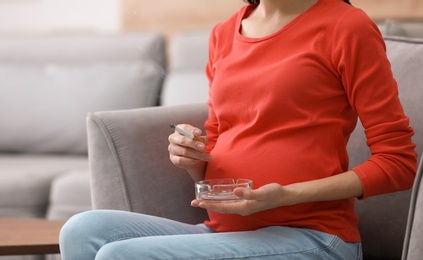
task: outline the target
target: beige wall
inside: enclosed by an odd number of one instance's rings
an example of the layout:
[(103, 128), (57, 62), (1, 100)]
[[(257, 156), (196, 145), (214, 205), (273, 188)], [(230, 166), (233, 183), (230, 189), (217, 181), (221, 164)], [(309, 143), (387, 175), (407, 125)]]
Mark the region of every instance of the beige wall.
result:
[(350, 0), (354, 5), (361, 8), (367, 12), (372, 18), (380, 20), (383, 19), (395, 19), (406, 20), (423, 19), (423, 0)]
[[(159, 30), (170, 36), (176, 32), (181, 30), (201, 28), (209, 28), (218, 22), (228, 17), (241, 7), (245, 3), (241, 0), (122, 0), (122, 26), (124, 30), (154, 29)], [(423, 19), (423, 0), (352, 0), (354, 5), (363, 9), (373, 18), (378, 20), (387, 18), (398, 19)]]
[(169, 36), (180, 30), (188, 29), (209, 28), (218, 22), (228, 17), (245, 4), (241, 0), (122, 0), (122, 26), (124, 30), (155, 29), (163, 32)]

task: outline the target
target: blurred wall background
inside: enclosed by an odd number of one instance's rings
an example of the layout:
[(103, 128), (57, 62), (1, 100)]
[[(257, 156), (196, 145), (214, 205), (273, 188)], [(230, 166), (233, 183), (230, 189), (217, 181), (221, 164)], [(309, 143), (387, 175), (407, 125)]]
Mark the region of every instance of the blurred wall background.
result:
[[(148, 28), (155, 28), (159, 29), (168, 35), (172, 35), (182, 28), (188, 28), (192, 29), (202, 27), (210, 27), (220, 21), (228, 17), (241, 7), (245, 2), (241, 0), (182, 0), (178, 1), (172, 0), (122, 0), (122, 27), (126, 30), (134, 30)], [(423, 0), (351, 0), (353, 5), (363, 9), (369, 16), (378, 21), (387, 19), (402, 20), (408, 20), (423, 19)]]
[(120, 0), (0, 0), (0, 33), (31, 32), (83, 31), (91, 31), (95, 30), (108, 31), (112, 31), (121, 30), (121, 17)]
[(178, 1), (166, 0), (121, 0), (122, 6), (122, 28), (126, 30), (136, 30), (152, 28), (162, 31), (166, 36), (171, 36), (183, 29), (187, 30), (194, 29), (210, 28), (217, 23), (225, 19), (234, 13), (246, 3), (241, 0), (182, 0)]
[[(182, 0), (178, 1), (172, 0), (0, 0), (0, 32), (37, 32), (94, 30), (107, 31), (132, 30), (141, 30), (148, 29), (159, 30), (169, 36), (181, 30), (201, 28), (208, 28), (232, 14), (245, 3), (241, 0)], [(423, 19), (423, 0), (352, 0), (353, 4), (363, 9), (375, 20), (393, 19), (400, 20), (408, 20)]]

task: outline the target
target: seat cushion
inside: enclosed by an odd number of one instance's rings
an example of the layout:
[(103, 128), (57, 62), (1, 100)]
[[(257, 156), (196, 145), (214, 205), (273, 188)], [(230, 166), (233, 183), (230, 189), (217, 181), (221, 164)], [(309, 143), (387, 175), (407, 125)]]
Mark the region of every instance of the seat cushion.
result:
[(49, 193), (52, 180), (57, 176), (72, 169), (88, 169), (88, 158), (84, 156), (36, 155), (0, 154), (0, 216), (19, 217), (45, 217), (46, 209), (49, 199)]
[(64, 220), (69, 218), (73, 215), (80, 212), (87, 211), (92, 209), (91, 203), (90, 182), (90, 178), (88, 169), (76, 169), (60, 175), (53, 180), (50, 193), (50, 203), (47, 212), (47, 219)]

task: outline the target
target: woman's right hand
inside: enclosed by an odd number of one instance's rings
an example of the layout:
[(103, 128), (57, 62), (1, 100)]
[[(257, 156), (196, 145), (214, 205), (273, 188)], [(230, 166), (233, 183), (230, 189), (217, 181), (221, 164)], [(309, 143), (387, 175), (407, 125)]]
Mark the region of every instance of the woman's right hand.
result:
[(204, 143), (199, 141), (193, 140), (176, 132), (176, 131), (169, 136), (169, 144), (168, 148), (171, 162), (176, 166), (184, 169), (188, 170), (190, 174), (195, 173), (195, 175), (199, 174), (203, 174), (205, 169), (206, 163), (212, 160), (212, 156), (205, 153), (205, 151), (207, 140), (207, 136), (201, 136), (202, 132), (201, 130), (197, 128), (187, 124), (181, 124), (177, 126), (189, 132), (190, 132), (197, 136), (201, 137), (204, 141)]

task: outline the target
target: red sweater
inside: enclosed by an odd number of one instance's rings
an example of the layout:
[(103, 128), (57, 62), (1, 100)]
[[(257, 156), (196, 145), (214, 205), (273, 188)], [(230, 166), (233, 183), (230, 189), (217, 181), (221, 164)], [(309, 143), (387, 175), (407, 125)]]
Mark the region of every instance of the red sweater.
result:
[[(207, 165), (206, 179), (227, 177), (253, 179), (254, 188), (274, 182), (284, 185), (327, 177), (342, 173), (349, 169), (346, 145), (359, 116), (364, 126), (372, 156), (363, 164), (353, 169), (361, 179), (364, 190), (364, 197), (411, 188), (416, 170), (416, 156), (411, 138), (413, 134), (398, 98), (396, 82), (393, 77), (387, 57), (384, 42), (376, 25), (362, 11), (339, 0), (320, 0), (316, 4), (276, 33), (258, 39), (248, 38), (240, 34), (241, 20), (249, 15), (256, 6), (248, 4), (232, 17), (216, 26), (211, 33), (209, 45), (209, 60), (206, 70), (210, 83), (209, 117), (205, 125), (209, 141), (206, 147), (215, 159)], [(207, 226), (217, 231), (241, 231), (276, 225), (310, 228), (337, 235), (346, 241), (360, 241), (357, 225), (358, 219), (354, 211), (354, 198), (329, 202), (309, 203), (263, 211), (249, 216), (228, 215), (209, 212), (210, 221), (206, 221)]]

